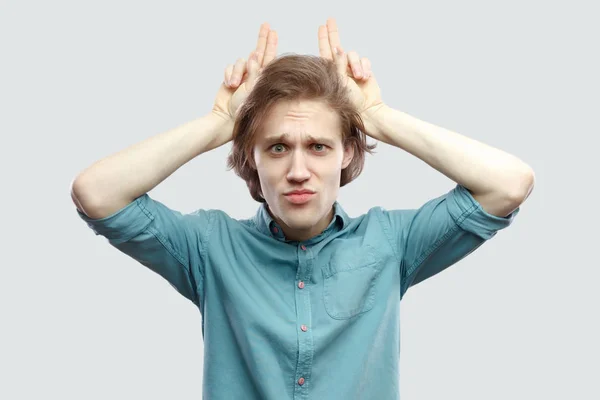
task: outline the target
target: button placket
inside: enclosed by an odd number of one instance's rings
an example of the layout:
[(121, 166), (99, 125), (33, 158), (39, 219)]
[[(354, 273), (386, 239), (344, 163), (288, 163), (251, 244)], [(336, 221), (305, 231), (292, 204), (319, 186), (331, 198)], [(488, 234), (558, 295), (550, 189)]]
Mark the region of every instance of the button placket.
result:
[(306, 285), (311, 273), (313, 260), (312, 253), (305, 244), (298, 244), (296, 248), (298, 260), (297, 283), (297, 287), (295, 293), (297, 308), (296, 320), (299, 328), (297, 332), (298, 336), (298, 357), (296, 365), (296, 373), (297, 383), (295, 395), (302, 397), (307, 395), (306, 391), (308, 386), (304, 384), (310, 377), (312, 366), (314, 348), (312, 335), (308, 328), (311, 321), (311, 305), (310, 290)]

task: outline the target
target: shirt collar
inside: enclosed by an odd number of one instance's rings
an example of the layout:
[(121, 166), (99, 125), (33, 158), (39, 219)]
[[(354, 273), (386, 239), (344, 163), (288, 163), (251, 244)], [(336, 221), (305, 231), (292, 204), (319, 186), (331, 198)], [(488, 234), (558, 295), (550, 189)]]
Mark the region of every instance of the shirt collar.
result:
[[(253, 219), (255, 225), (259, 231), (282, 241), (287, 241), (279, 224), (273, 219), (268, 211), (267, 204), (263, 202), (259, 207)], [(321, 238), (335, 230), (343, 230), (347, 225), (349, 220), (348, 216), (338, 201), (333, 202), (334, 216), (329, 224), (322, 233), (308, 240), (311, 242), (318, 238)]]

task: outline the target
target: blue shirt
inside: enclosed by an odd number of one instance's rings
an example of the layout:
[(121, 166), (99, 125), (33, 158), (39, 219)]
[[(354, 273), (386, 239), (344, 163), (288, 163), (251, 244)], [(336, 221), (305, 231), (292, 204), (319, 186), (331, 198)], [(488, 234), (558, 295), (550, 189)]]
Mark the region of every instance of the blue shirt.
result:
[(262, 203), (252, 218), (237, 220), (220, 210), (200, 209), (187, 215), (171, 209), (145, 194), (109, 217), (94, 220), (77, 211), (95, 233), (106, 237), (110, 244), (166, 279), (176, 290), (196, 305), (201, 313), (204, 348), (203, 398), (207, 400), (360, 399), (399, 400), (400, 302), (408, 288), (438, 273), (466, 256), (511, 223), (520, 209), (503, 218), (486, 213), (466, 188), (458, 185), (447, 193), (427, 202), (417, 209), (388, 210), (376, 206), (356, 218), (349, 217), (338, 202), (334, 203), (335, 217), (322, 233), (304, 242), (288, 241)]

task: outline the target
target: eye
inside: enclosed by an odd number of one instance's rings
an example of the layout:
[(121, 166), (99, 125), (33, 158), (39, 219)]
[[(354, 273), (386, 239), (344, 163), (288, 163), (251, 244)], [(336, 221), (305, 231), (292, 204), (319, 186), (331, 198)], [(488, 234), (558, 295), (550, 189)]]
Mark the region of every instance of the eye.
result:
[(283, 144), (279, 143), (280, 144), (276, 144), (272, 146), (271, 145), (271, 150), (275, 152), (275, 153), (279, 153), (283, 151), (284, 151), (285, 147)]
[(314, 144), (315, 149), (318, 152), (324, 152), (327, 148), (327, 146), (323, 144), (317, 143)]

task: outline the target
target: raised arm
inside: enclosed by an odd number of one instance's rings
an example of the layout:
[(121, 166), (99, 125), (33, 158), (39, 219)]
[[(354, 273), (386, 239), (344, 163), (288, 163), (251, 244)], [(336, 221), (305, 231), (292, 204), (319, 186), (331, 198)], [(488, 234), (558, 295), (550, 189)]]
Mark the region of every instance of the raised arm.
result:
[(140, 196), (148, 192), (172, 174), (183, 165), (197, 156), (231, 141), (235, 113), (250, 91), (261, 68), (272, 60), (276, 56), (277, 36), (275, 31), (271, 31), (268, 24), (264, 23), (260, 29), (257, 47), (250, 55), (248, 61), (242, 58), (225, 69), (225, 78), (218, 91), (213, 108), (207, 115), (142, 141), (96, 162), (78, 174), (71, 184), (71, 196), (78, 209), (89, 217), (97, 219), (113, 214)]
[[(184, 296), (201, 307), (203, 301), (204, 285), (204, 272), (214, 213), (201, 208), (191, 213), (183, 214), (150, 197), (147, 193), (185, 163), (196, 156), (228, 142), (232, 137), (234, 116), (239, 106), (247, 96), (261, 67), (273, 59), (276, 52), (276, 36), (266, 23), (262, 25), (257, 48), (248, 61), (241, 59), (225, 69), (225, 78), (219, 89), (212, 110), (205, 116), (164, 133), (150, 138), (94, 163), (78, 175), (72, 184), (71, 195), (81, 217), (96, 234), (105, 237), (111, 245), (163, 277)], [(240, 78), (238, 82), (229, 83), (236, 78)]]
[(531, 167), (514, 155), (449, 130), (418, 119), (398, 110), (393, 109), (382, 101), (380, 89), (371, 70), (370, 61), (353, 51), (345, 52), (342, 48), (336, 21), (331, 17), (325, 26), (319, 27), (319, 50), (321, 56), (334, 60), (338, 66), (338, 71), (346, 83), (350, 96), (360, 112), (367, 130), (365, 133), (375, 139), (400, 148), (420, 159), (458, 184), (468, 189), (473, 198), (490, 214), (501, 217), (507, 216), (515, 210), (527, 199), (534, 187), (535, 175)]

